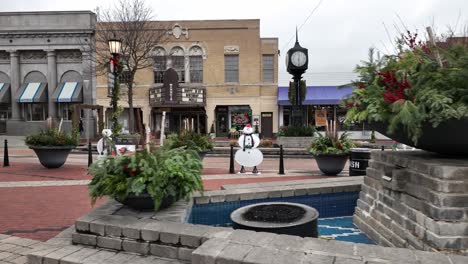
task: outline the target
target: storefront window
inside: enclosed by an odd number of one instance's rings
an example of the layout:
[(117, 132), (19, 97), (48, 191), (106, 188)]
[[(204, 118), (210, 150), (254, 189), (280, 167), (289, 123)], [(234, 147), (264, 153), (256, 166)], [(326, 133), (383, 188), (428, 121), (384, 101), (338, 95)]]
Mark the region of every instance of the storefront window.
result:
[(231, 128), (235, 128), (238, 130), (240, 130), (244, 128), (244, 126), (252, 122), (251, 121), (252, 116), (251, 111), (243, 111), (241, 112), (231, 112)]
[(0, 103), (0, 120), (12, 119), (11, 118), (11, 105), (9, 104)]
[(65, 120), (72, 120), (73, 108), (73, 104), (67, 103), (59, 103), (58, 106), (59, 110), (58, 115), (59, 113), (59, 118), (63, 118)]
[(27, 121), (41, 121), (46, 120), (48, 113), (48, 106), (47, 104), (39, 103), (32, 103), (28, 104), (23, 104), (22, 111), (23, 109), (23, 118)]

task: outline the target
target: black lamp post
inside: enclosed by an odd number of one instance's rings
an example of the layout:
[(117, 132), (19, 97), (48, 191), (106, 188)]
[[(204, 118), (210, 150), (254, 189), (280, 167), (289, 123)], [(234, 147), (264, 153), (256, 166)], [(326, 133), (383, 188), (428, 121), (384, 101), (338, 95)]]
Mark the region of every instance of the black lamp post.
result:
[(112, 116), (112, 129), (114, 133), (118, 125), (118, 118), (116, 114), (118, 107), (119, 86), (118, 77), (119, 54), (121, 54), (121, 46), (122, 42), (118, 39), (114, 37), (108, 41), (110, 53), (111, 53), (112, 57), (110, 60), (110, 70), (113, 75), (113, 79), (108, 83), (111, 88), (111, 92), (110, 94), (111, 98)]
[(292, 115), (293, 119), (292, 122), (294, 126), (301, 126), (303, 123), (303, 114), (302, 103), (301, 88), (301, 84), (302, 74), (307, 70), (308, 66), (308, 50), (300, 46), (298, 39), (297, 28), (296, 30), (296, 41), (294, 47), (288, 50), (286, 57), (286, 65), (288, 73), (292, 74), (293, 76), (295, 93), (295, 97), (292, 103), (293, 107)]

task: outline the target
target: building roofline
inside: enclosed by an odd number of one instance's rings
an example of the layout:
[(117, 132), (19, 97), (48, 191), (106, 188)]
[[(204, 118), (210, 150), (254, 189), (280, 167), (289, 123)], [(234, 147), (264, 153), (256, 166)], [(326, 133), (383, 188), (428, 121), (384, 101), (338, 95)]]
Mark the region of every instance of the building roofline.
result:
[(89, 10), (68, 10), (66, 11), (22, 11), (4, 12), (0, 12), (0, 16), (23, 15), (48, 15), (67, 14), (95, 14), (95, 13)]

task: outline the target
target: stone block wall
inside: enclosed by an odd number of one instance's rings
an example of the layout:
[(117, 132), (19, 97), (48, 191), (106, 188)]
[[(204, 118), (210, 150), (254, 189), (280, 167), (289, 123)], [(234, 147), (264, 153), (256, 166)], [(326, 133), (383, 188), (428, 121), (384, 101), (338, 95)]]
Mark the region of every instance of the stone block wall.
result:
[(277, 144), (279, 145), (283, 145), (284, 148), (297, 148), (308, 149), (313, 141), (313, 137), (278, 137), (277, 140)]
[(464, 159), (444, 158), (422, 151), (373, 151), (361, 191), (354, 217), (355, 224), (366, 234), (381, 245), (386, 246), (404, 247), (430, 251), (434, 250), (468, 255), (468, 160)]

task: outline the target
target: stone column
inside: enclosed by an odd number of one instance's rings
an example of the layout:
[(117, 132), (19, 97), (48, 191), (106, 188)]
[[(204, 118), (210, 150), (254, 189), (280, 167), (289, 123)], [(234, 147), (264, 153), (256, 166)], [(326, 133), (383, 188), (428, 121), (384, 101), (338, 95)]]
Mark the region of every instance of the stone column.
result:
[(11, 50), (10, 52), (9, 50), (10, 56), (10, 62), (11, 72), (10, 76), (11, 84), (11, 94), (12, 116), (12, 120), (20, 120), (21, 116), (21, 112), (20, 105), (16, 100), (15, 96), (18, 91), (20, 88), (21, 83), (20, 78), (20, 74), (19, 53), (15, 50)]
[(52, 118), (52, 119), (56, 119), (58, 117), (57, 114), (57, 104), (54, 102), (53, 97), (54, 90), (56, 89), (57, 85), (57, 70), (56, 55), (55, 50), (46, 50), (47, 54), (47, 67), (48, 95), (48, 116)]
[(83, 87), (83, 103), (86, 104), (96, 104), (96, 88), (93, 76), (93, 68), (92, 55), (88, 48), (86, 48), (81, 50), (82, 54), (82, 73), (83, 83), (86, 83), (87, 85)]
[(185, 81), (186, 83), (190, 82), (190, 69), (189, 60), (189, 56), (185, 56), (184, 58), (185, 72)]

